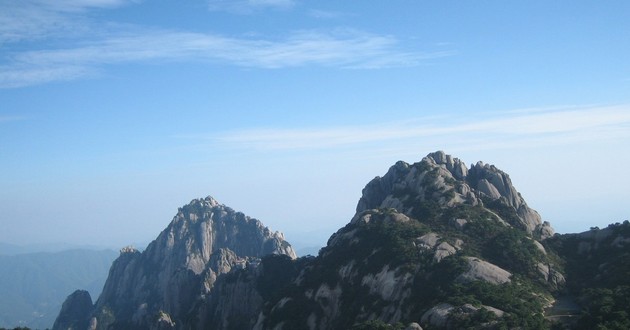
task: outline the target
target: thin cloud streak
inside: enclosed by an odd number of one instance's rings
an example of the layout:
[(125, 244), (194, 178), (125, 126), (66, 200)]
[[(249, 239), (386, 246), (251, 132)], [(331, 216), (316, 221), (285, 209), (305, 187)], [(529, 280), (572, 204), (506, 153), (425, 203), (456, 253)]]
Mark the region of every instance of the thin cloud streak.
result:
[[(106, 66), (124, 63), (136, 63), (178, 61), (199, 62), (255, 68), (272, 69), (307, 66), (332, 67), (350, 69), (375, 69), (417, 66), (431, 59), (455, 55), (453, 51), (421, 51), (409, 49), (393, 36), (373, 34), (355, 30), (295, 31), (280, 39), (228, 36), (210, 33), (196, 33), (181, 31), (146, 29), (140, 26), (96, 21), (85, 14), (89, 11), (111, 9), (137, 3), (142, 0), (26, 0), (22, 1), (0, 0), (0, 46), (4, 49), (0, 58), (0, 88), (15, 88), (60, 81), (67, 81), (92, 77), (105, 70)], [(255, 0), (231, 1), (208, 1), (210, 5), (221, 7), (258, 8), (288, 8), (297, 4), (292, 0)], [(34, 50), (22, 50), (35, 46)]]
[(17, 121), (23, 120), (26, 118), (22, 116), (0, 116), (0, 123), (12, 122)]
[(272, 69), (313, 65), (317, 66), (362, 69), (415, 66), (429, 59), (450, 56), (451, 52), (412, 52), (398, 50), (398, 41), (393, 37), (369, 34), (356, 31), (329, 32), (305, 31), (296, 32), (283, 40), (274, 40), (235, 38), (212, 34), (159, 31), (144, 31), (122, 36), (110, 37), (98, 42), (76, 48), (32, 51), (10, 54), (5, 64), (0, 66), (0, 87), (6, 88), (26, 86), (60, 80), (74, 80), (92, 74), (105, 65), (134, 62), (167, 61), (197, 61), (267, 69)]
[[(111, 9), (135, 3), (139, 1), (121, 0), (22, 0), (18, 1), (12, 0), (0, 0), (0, 45), (31, 40), (40, 40), (46, 38), (66, 38), (82, 34), (86, 34), (92, 30), (91, 23), (82, 14), (89, 10), (98, 9)], [(102, 24), (98, 24), (97, 29), (102, 28)]]
[[(497, 116), (462, 123), (458, 118), (442, 119), (439, 124), (428, 119), (426, 124), (420, 125), (415, 121), (411, 123), (393, 123), (377, 125), (368, 125), (315, 129), (265, 129), (234, 131), (210, 137), (219, 147), (255, 149), (260, 151), (303, 150), (343, 148), (360, 148), (366, 144), (382, 144), (397, 145), (440, 138), (444, 142), (457, 140), (463, 145), (467, 141), (475, 141), (478, 148), (493, 148), (515, 146), (537, 146), (549, 144), (562, 144), (609, 139), (630, 138), (630, 104), (622, 106), (555, 110), (546, 112), (534, 111), (530, 114), (524, 113), (502, 113)], [(440, 124), (445, 122), (453, 124)]]
[(340, 12), (329, 11), (323, 10), (314, 9), (309, 11), (309, 16), (319, 19), (336, 19), (346, 16), (348, 15)]
[(256, 11), (269, 8), (280, 9), (288, 9), (293, 7), (296, 3), (294, 0), (208, 0), (208, 10), (213, 11), (223, 11), (235, 14), (250, 14)]
[(92, 75), (96, 75), (96, 71), (85, 67), (80, 67), (69, 65), (54, 68), (56, 67), (47, 67), (9, 68), (0, 67), (0, 88), (15, 88), (52, 82), (64, 81), (68, 81), (86, 77)]
[(79, 11), (92, 8), (111, 8), (118, 7), (129, 4), (137, 3), (140, 1), (126, 0), (22, 0), (21, 2), (34, 4), (41, 7), (45, 7), (59, 11)]

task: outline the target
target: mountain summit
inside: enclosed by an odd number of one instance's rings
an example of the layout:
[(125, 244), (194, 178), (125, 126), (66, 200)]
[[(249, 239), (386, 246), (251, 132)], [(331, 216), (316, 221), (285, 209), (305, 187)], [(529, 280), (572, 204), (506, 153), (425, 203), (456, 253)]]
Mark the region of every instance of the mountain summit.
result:
[(260, 222), (217, 202), (214, 198), (196, 199), (181, 208), (168, 226), (142, 253), (131, 247), (123, 248), (118, 259), (113, 263), (102, 293), (89, 313), (77, 312), (72, 301), (79, 298), (84, 302), (91, 299), (87, 293), (71, 295), (65, 303), (53, 329), (90, 329), (158, 327), (163, 328), (185, 323), (192, 308), (204, 303), (212, 295), (214, 284), (220, 276), (233, 270), (251, 267), (259, 262), (260, 257), (271, 254), (282, 254), (294, 260), (296, 253), (280, 232), (272, 232)]
[(401, 161), (397, 162), (383, 177), (376, 177), (363, 189), (363, 193), (357, 207), (357, 212), (377, 208), (393, 208), (409, 216), (420, 216), (423, 208), (428, 204), (434, 204), (442, 208), (464, 204), (473, 206), (487, 204), (496, 205), (513, 210), (516, 216), (505, 219), (512, 225), (523, 229), (529, 234), (542, 239), (550, 237), (555, 233), (548, 222), (542, 222), (539, 214), (529, 207), (518, 191), (513, 186), (508, 174), (498, 169), (494, 165), (490, 165), (479, 162), (468, 169), (463, 161), (446, 154), (442, 151), (437, 151), (423, 158), (421, 162), (410, 165)]
[(483, 324), (482, 328), (520, 327), (536, 329), (545, 328), (544, 309), (554, 301), (553, 295), (564, 287), (565, 279), (556, 258), (545, 249), (543, 242), (554, 234), (548, 222), (543, 222), (537, 212), (530, 208), (512, 184), (508, 175), (494, 166), (479, 162), (469, 168), (458, 159), (439, 151), (428, 155), (419, 162), (411, 164), (400, 161), (391, 167), (384, 176), (375, 178), (367, 184), (357, 205), (356, 213), (349, 224), (332, 235), (327, 245), (295, 278), (269, 307), (263, 309), (256, 325), (258, 329), (374, 329), (387, 325), (403, 324), (414, 330), (421, 326), (454, 329)]
[[(617, 272), (627, 273), (627, 257), (630, 253), (630, 223), (574, 236), (554, 234), (550, 225), (524, 201), (505, 172), (481, 162), (468, 167), (460, 160), (438, 150), (413, 164), (398, 161), (384, 176), (374, 178), (364, 188), (354, 216), (348, 224), (334, 233), (316, 257), (309, 256), (297, 259), (293, 250), (280, 233), (272, 233), (259, 222), (220, 204), (211, 198), (196, 200), (181, 208), (171, 223), (143, 253), (126, 247), (113, 265), (101, 296), (92, 307), (88, 292), (76, 292), (69, 296), (55, 324), (55, 329), (378, 329), (466, 329), (550, 329), (553, 322), (562, 322), (562, 326), (573, 327), (579, 308), (568, 310), (556, 306), (575, 306), (575, 296), (588, 311), (579, 318), (587, 324), (598, 325), (604, 317), (630, 322), (621, 318), (629, 287), (627, 277), (617, 276)], [(613, 302), (602, 309), (592, 299)], [(590, 285), (603, 287), (601, 291), (592, 291)], [(606, 283), (614, 283), (614, 290), (605, 287)], [(596, 278), (612, 279), (603, 283)]]

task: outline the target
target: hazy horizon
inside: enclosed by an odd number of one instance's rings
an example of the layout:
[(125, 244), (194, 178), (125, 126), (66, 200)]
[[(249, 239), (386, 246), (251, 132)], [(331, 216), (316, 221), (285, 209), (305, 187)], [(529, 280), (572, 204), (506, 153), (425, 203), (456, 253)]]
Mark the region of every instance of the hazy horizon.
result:
[(0, 0), (0, 227), (0, 242), (13, 244), (58, 243), (118, 247), (152, 240), (166, 227), (181, 205), (210, 195), (225, 205), (258, 219), (273, 230), (283, 232), (290, 243), (322, 245), (331, 234), (351, 220), (362, 189), (372, 178), (385, 174), (396, 161), (417, 162), (430, 153), (440, 149), (470, 165), (482, 160), (508, 173), (514, 185), (532, 207), (560, 233), (578, 232), (628, 219), (630, 173), (623, 168), (630, 160), (630, 59), (629, 21), (630, 3), (621, 0), (603, 3), (530, 1), (525, 3), (485, 2), (355, 2), (280, 0), (252, 1), (143, 1), (121, 0), (19, 1)]

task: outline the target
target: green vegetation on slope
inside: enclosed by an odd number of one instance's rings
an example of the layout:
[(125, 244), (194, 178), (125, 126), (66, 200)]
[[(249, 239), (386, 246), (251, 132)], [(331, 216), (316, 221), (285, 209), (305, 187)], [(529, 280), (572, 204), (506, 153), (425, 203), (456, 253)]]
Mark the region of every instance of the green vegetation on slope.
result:
[(604, 229), (593, 228), (591, 231), (579, 234), (558, 235), (546, 242), (550, 249), (554, 249), (566, 263), (567, 287), (571, 295), (576, 297), (576, 301), (583, 309), (582, 314), (577, 323), (577, 329), (630, 329), (630, 222), (612, 224)]
[[(543, 306), (549, 294), (548, 288), (541, 284), (540, 276), (535, 269), (536, 262), (548, 261), (546, 257), (521, 230), (504, 225), (491, 213), (480, 207), (465, 206), (443, 209), (434, 206), (422, 213), (433, 215), (424, 218), (422, 222), (412, 219), (400, 222), (387, 220), (387, 215), (396, 212), (390, 209), (380, 210), (380, 215), (372, 214), (370, 222), (349, 224), (336, 233), (317, 258), (311, 258), (304, 262), (304, 269), (299, 275), (299, 284), (286, 286), (273, 302), (267, 305), (270, 316), (264, 326), (271, 327), (281, 322), (288, 328), (305, 328), (309, 316), (323, 317), (332, 305), (339, 307), (332, 328), (381, 329), (398, 329), (397, 325), (389, 325), (381, 320), (369, 319), (375, 315), (387, 315), (386, 309), (394, 303), (403, 312), (399, 325), (419, 321), (426, 311), (440, 303), (448, 303), (454, 306), (469, 304), (479, 307), (484, 305), (499, 308), (506, 313), (502, 318), (482, 308), (479, 313), (454, 315), (449, 326), (460, 328), (492, 322), (494, 328), (503, 329), (518, 327), (522, 329), (545, 329), (551, 326), (543, 317)], [(455, 279), (468, 268), (464, 256), (480, 257), (507, 269), (514, 274), (510, 283), (496, 285), (478, 281), (471, 283), (460, 283)], [(409, 295), (399, 301), (390, 301), (371, 291), (364, 279), (386, 271), (395, 271), (399, 282), (409, 275), (408, 287)], [(436, 261), (431, 250), (420, 250), (413, 242), (419, 237), (430, 232), (437, 232), (443, 241), (453, 242), (458, 239), (464, 240), (463, 248), (455, 255)], [(462, 229), (456, 229), (449, 221), (454, 216), (468, 219), (469, 223)], [(315, 292), (323, 286), (334, 293), (315, 298)], [(285, 297), (281, 307), (271, 311), (281, 297)], [(303, 293), (310, 292), (310, 296)]]

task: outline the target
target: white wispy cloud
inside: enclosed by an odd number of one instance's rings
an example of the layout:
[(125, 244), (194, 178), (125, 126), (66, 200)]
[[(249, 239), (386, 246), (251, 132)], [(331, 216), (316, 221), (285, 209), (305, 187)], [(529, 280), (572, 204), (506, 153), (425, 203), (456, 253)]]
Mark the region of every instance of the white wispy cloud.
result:
[(343, 17), (349, 15), (340, 12), (316, 9), (311, 9), (313, 10), (309, 10), (309, 16), (319, 19), (335, 19)]
[(122, 63), (141, 63), (153, 61), (201, 61), (240, 66), (271, 69), (312, 65), (347, 68), (376, 68), (410, 66), (417, 65), (428, 59), (449, 56), (452, 52), (425, 52), (401, 50), (398, 40), (393, 37), (365, 33), (358, 31), (297, 31), (282, 39), (261, 39), (229, 37), (215, 34), (148, 30), (139, 30), (123, 33), (87, 43), (83, 42), (73, 48), (57, 49), (47, 49), (9, 53), (5, 56), (4, 63), (0, 64), (0, 88), (27, 86), (59, 80), (73, 80), (92, 74), (107, 65)]
[(70, 31), (75, 24), (72, 20), (68, 20), (66, 16), (56, 11), (40, 7), (30, 2), (25, 2), (5, 0), (0, 0), (0, 47), (10, 43), (42, 38), (54, 33), (58, 33)]
[(487, 148), (528, 147), (573, 143), (606, 139), (630, 139), (630, 105), (617, 106), (580, 108), (549, 108), (552, 110), (534, 110), (530, 113), (524, 112), (503, 112), (480, 118), (461, 118), (460, 116), (418, 119), (406, 122), (384, 123), (376, 125), (362, 125), (325, 128), (283, 129), (253, 129), (234, 131), (205, 137), (223, 147), (244, 148), (262, 151), (279, 150), (303, 150), (345, 148), (360, 148), (364, 146), (386, 145), (395, 148), (421, 143), (437, 145), (450, 145), (454, 148)]
[(131, 0), (22, 0), (18, 1), (12, 0), (0, 0), (0, 47), (4, 44), (54, 37), (61, 37), (66, 38), (90, 32), (90, 23), (82, 14), (91, 9), (109, 9), (139, 2)]
[(254, 6), (275, 6), (273, 7), (282, 6), (280, 7), (287, 6), (291, 6), (295, 4), (295, 1), (291, 0), (249, 0), (248, 3)]
[(26, 3), (30, 3), (50, 8), (55, 10), (66, 11), (75, 11), (82, 10), (90, 8), (110, 8), (117, 7), (132, 3), (137, 3), (140, 1), (128, 0), (24, 0), (20, 2)]
[(19, 121), (27, 119), (27, 117), (18, 115), (0, 115), (0, 123), (4, 123), (9, 122)]
[(224, 11), (237, 14), (250, 14), (256, 11), (269, 8), (282, 9), (287, 9), (293, 7), (297, 3), (293, 0), (208, 0), (208, 9), (211, 11)]
[[(211, 32), (205, 33), (163, 29), (151, 29), (136, 25), (94, 20), (89, 11), (110, 9), (137, 3), (142, 0), (0, 0), (0, 88), (15, 88), (59, 81), (66, 81), (95, 76), (100, 72), (106, 72), (107, 66), (119, 64), (138, 64), (176, 61), (195, 62), (269, 69), (306, 66), (367, 69), (416, 66), (430, 59), (454, 55), (453, 51), (425, 51), (411, 49), (395, 37), (348, 29), (292, 31), (281, 37), (269, 37), (253, 34), (242, 36), (225, 35)], [(208, 2), (217, 7), (233, 6), (245, 8), (287, 8), (295, 5), (294, 0), (262, 0), (218, 1)]]

